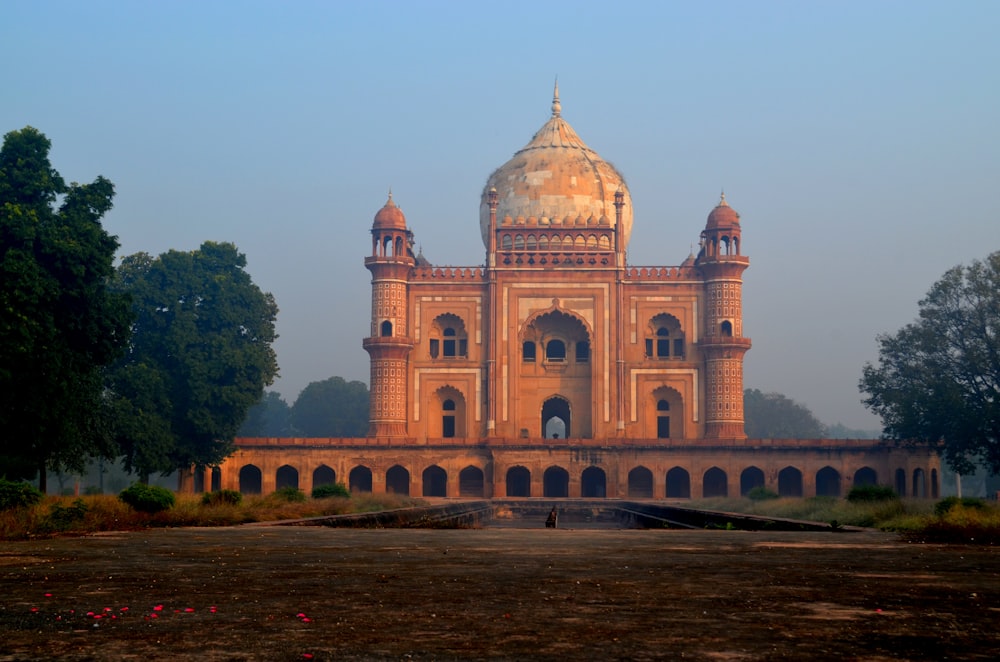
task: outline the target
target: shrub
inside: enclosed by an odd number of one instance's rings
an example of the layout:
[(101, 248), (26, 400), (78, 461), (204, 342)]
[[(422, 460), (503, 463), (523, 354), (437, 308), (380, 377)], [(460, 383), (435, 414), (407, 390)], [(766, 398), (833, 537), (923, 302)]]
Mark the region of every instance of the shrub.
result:
[(333, 497), (350, 497), (350, 493), (347, 487), (342, 483), (336, 483), (334, 484), (325, 484), (314, 487), (312, 491), (312, 499), (319, 499)]
[(175, 503), (174, 493), (164, 488), (139, 483), (135, 483), (119, 493), (119, 499), (138, 511), (152, 514), (170, 509)]
[(852, 487), (846, 498), (850, 502), (879, 502), (884, 501), (897, 500), (898, 496), (892, 487), (885, 485), (875, 485), (870, 484)]
[(41, 492), (36, 488), (28, 483), (17, 481), (9, 481), (0, 477), (0, 510), (4, 510), (23, 507), (30, 507), (40, 502), (43, 496)]
[(64, 531), (68, 529), (75, 523), (82, 521), (89, 509), (83, 500), (78, 498), (70, 506), (64, 506), (60, 504), (55, 504), (49, 513), (40, 523), (40, 529), (45, 532), (56, 531)]
[(768, 488), (763, 486), (758, 486), (751, 489), (747, 494), (747, 498), (756, 501), (761, 501), (779, 498), (779, 494)]
[(274, 496), (279, 500), (290, 502), (302, 502), (306, 500), (306, 495), (298, 488), (290, 486), (286, 486), (275, 491)]
[(936, 503), (934, 508), (934, 512), (938, 517), (942, 517), (946, 515), (953, 509), (958, 506), (969, 509), (978, 510), (985, 510), (988, 506), (982, 499), (970, 497), (963, 497), (951, 496), (943, 499)]
[(206, 493), (202, 497), (202, 504), (207, 506), (222, 505), (239, 505), (242, 501), (242, 495), (239, 491), (227, 489)]

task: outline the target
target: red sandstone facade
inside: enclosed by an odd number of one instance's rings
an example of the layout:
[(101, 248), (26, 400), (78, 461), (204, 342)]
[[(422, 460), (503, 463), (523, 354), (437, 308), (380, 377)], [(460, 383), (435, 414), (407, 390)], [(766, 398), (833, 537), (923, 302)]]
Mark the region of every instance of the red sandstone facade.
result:
[(700, 232), (699, 251), (676, 266), (637, 267), (627, 264), (626, 251), (632, 225), (631, 198), (622, 176), (584, 143), (562, 117), (557, 88), (550, 118), (523, 149), (490, 176), (482, 193), (480, 224), (486, 250), (484, 266), (435, 267), (413, 251), (414, 237), (392, 195), (373, 221), (371, 252), (364, 262), (372, 277), (371, 332), (362, 344), (370, 356), (370, 427), (367, 439), (237, 439), (237, 452), (222, 465), (213, 482), (224, 488), (267, 492), (288, 484), (308, 490), (317, 482), (345, 481), (354, 490), (391, 491), (420, 496), (500, 496), (692, 498), (743, 493), (761, 484), (785, 495), (841, 494), (858, 482), (893, 484), (902, 494), (936, 496), (940, 466), (936, 455), (884, 447), (872, 441), (746, 440), (743, 415), (743, 358), (751, 345), (742, 325), (742, 275), (750, 260), (743, 254), (740, 217), (722, 197)]

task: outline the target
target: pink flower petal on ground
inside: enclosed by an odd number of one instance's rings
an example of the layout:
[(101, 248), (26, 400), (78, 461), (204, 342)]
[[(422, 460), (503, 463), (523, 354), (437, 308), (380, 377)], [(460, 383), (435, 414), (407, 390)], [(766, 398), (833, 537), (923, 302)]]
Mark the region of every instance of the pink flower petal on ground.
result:
[(127, 607), (123, 607), (118, 611), (125, 612), (129, 611), (129, 607), (125, 606)]
[(91, 617), (95, 615), (94, 612), (90, 611), (89, 611), (85, 614), (90, 617)]
[(196, 610), (193, 608), (189, 607), (184, 609), (184, 612), (189, 613), (193, 612)]
[(306, 615), (304, 613), (300, 612), (296, 614), (297, 619), (298, 618), (304, 618)]
[(39, 610), (39, 608), (35, 607), (33, 607), (29, 610), (32, 612), (38, 612)]
[(52, 597), (52, 593), (46, 593), (45, 592), (44, 597)]
[(309, 653), (305, 653), (301, 656), (305, 659), (312, 659), (313, 657), (313, 655)]
[(300, 620), (304, 623), (308, 623), (311, 622), (312, 619), (311, 619), (307, 617), (304, 617)]
[(163, 605), (161, 604), (153, 607), (153, 611), (162, 611), (163, 609)]
[(109, 612), (113, 611), (112, 608), (108, 607), (103, 608), (104, 613), (105, 612)]

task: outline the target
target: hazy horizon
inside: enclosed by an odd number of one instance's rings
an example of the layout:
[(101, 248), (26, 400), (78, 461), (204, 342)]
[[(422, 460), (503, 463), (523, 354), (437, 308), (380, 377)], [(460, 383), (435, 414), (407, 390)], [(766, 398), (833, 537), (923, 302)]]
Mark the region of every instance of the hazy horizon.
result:
[(369, 225), (391, 188), (425, 257), (437, 265), (480, 265), (485, 257), (479, 230), (479, 195), (488, 175), (521, 148), (549, 116), (553, 80), (559, 78), (563, 116), (589, 145), (624, 174), (633, 195), (635, 222), (627, 259), (631, 265), (679, 265), (693, 249), (721, 190), (742, 217), (743, 251), (752, 260), (744, 284), (744, 332), (754, 341), (745, 363), (745, 387), (779, 392), (809, 407), (823, 423), (875, 430), (880, 422), (862, 407), (857, 385), (864, 362), (877, 358), (876, 335), (894, 332), (917, 317), (918, 302), (945, 270), (1000, 250), (1000, 226), (988, 212), (968, 208), (990, 199), (1000, 179), (998, 3), (988, 2), (713, 2), (534, 3), (376, 2), (87, 2), (10, 0), (0, 4), (1, 131), (35, 126), (52, 140), (51, 162), (67, 181), (91, 182), (100, 173), (116, 183), (116, 206), (103, 223), (121, 242), (121, 255), (195, 249), (205, 240), (232, 241), (246, 254), (252, 279), (277, 299), (279, 380), (273, 386), (290, 404), (306, 384), (336, 375), (368, 383), (368, 357), (360, 345), (370, 328), (370, 286), (363, 260), (370, 250)]

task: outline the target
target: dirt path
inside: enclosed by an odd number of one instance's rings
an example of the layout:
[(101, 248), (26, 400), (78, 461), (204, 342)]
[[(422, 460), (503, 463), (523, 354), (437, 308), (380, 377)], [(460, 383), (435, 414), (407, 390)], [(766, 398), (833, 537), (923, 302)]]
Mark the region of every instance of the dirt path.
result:
[(0, 544), (0, 659), (200, 660), (403, 659), (700, 659), (723, 660), (822, 659), (995, 659), (1000, 656), (1000, 549), (900, 543), (895, 536), (871, 532), (826, 534), (706, 531), (491, 529), (465, 530), (357, 530), (292, 527), (242, 527), (225, 529), (180, 529)]

